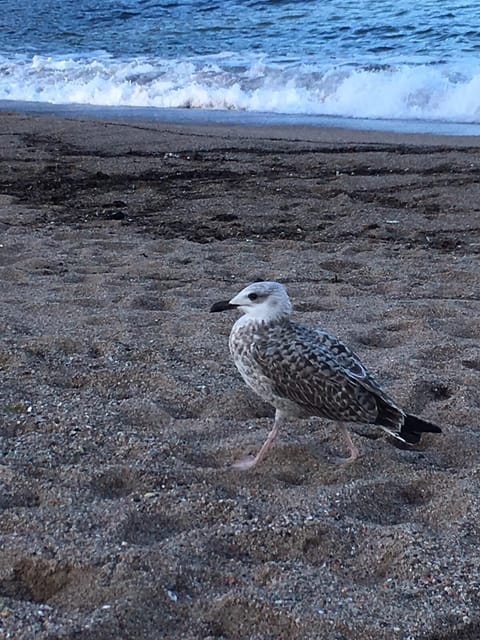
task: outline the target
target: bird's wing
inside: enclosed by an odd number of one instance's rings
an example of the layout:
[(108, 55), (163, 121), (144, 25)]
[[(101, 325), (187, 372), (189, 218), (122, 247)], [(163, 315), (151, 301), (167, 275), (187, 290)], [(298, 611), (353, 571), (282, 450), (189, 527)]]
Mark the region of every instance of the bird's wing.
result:
[(270, 379), (275, 393), (294, 402), (315, 414), (338, 420), (351, 421), (374, 422), (378, 414), (377, 399), (389, 401), (388, 396), (383, 392), (355, 354), (338, 339), (325, 332), (292, 323), (287, 330), (274, 331), (255, 343), (253, 355), (263, 374)]

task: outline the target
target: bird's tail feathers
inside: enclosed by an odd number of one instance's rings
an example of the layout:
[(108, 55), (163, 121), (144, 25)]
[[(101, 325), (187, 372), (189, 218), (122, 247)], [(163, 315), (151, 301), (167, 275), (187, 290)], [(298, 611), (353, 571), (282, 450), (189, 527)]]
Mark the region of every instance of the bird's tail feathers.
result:
[(414, 445), (420, 442), (422, 433), (441, 433), (441, 429), (436, 425), (411, 414), (405, 414), (393, 404), (382, 401), (378, 403), (379, 414), (375, 423), (390, 435), (408, 444)]
[(398, 430), (396, 431), (383, 425), (378, 425), (379, 427), (389, 435), (405, 444), (406, 441), (404, 437), (400, 435), (400, 433)]
[(404, 422), (399, 433), (399, 437), (409, 444), (416, 444), (420, 442), (422, 433), (441, 433), (441, 428), (436, 425), (411, 414), (406, 414), (404, 420)]

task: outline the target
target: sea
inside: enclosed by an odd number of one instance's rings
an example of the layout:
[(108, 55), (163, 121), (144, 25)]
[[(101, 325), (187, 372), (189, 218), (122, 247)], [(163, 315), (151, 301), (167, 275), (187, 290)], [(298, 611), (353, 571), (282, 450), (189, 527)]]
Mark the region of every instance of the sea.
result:
[(0, 108), (71, 113), (116, 113), (160, 119), (266, 123), (296, 123), (427, 132), (480, 135), (480, 4), (473, 0), (157, 0), (0, 0)]

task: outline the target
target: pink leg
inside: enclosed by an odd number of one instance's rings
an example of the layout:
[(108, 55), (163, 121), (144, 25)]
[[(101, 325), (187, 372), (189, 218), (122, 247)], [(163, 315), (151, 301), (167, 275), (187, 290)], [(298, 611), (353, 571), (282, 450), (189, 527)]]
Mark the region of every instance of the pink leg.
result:
[(349, 464), (355, 461), (360, 455), (360, 451), (355, 445), (348, 430), (347, 429), (344, 424), (340, 424), (340, 428), (344, 436), (350, 455), (346, 458), (337, 458), (336, 462), (339, 464)]
[(250, 469), (254, 467), (264, 459), (272, 446), (278, 434), (281, 421), (281, 414), (277, 409), (275, 416), (275, 420), (274, 425), (267, 438), (256, 456), (247, 456), (239, 460), (232, 465), (233, 468), (244, 470)]

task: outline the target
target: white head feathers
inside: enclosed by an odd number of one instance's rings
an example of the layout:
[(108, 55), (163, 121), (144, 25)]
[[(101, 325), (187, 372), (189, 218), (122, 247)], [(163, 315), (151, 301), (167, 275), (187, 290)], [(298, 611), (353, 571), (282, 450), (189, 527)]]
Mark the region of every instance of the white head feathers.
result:
[(288, 318), (293, 310), (285, 287), (280, 283), (269, 281), (264, 282), (257, 282), (249, 285), (229, 301), (230, 306), (239, 308), (245, 314), (251, 318), (260, 321), (270, 322), (284, 318)]

